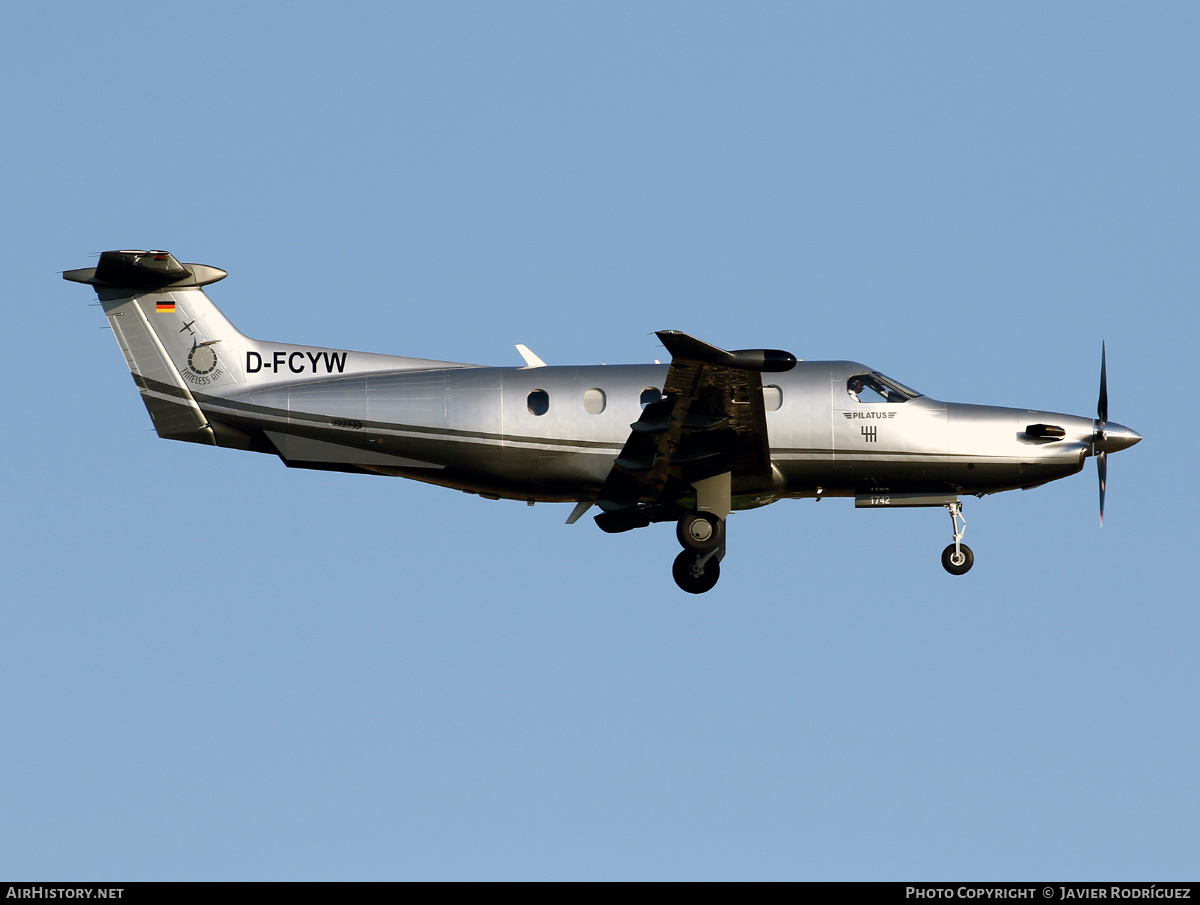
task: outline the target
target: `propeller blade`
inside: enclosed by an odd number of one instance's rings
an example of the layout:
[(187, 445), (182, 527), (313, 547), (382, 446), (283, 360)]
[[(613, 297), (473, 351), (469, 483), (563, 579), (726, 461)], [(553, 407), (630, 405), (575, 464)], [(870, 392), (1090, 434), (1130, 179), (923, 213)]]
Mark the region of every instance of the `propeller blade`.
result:
[(1106, 483), (1107, 463), (1107, 453), (1102, 451), (1096, 454), (1097, 471), (1099, 482), (1099, 494), (1100, 524), (1103, 525)]
[(1105, 345), (1102, 340), (1102, 364), (1100, 380), (1100, 387), (1097, 408), (1097, 412), (1100, 423), (1100, 429), (1103, 433), (1105, 423), (1108, 419), (1108, 399), (1106, 379), (1106, 360)]

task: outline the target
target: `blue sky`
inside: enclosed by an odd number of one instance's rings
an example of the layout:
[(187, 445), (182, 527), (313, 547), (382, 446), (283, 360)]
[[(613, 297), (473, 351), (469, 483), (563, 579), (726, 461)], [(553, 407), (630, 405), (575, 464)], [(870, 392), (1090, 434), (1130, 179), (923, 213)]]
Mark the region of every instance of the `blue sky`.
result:
[[(1200, 9), (1189, 3), (835, 4), (93, 4), (10, 4), (0, 65), (0, 224), (8, 257), (5, 422), (0, 687), (0, 875), (17, 879), (415, 879), (420, 878), (1195, 879), (1200, 861), (1194, 420), (1200, 191)], [(157, 440), (91, 293), (58, 277), (104, 249), (153, 247), (230, 271), (210, 295), (243, 331), (259, 338), (502, 365), (518, 364), (517, 341), (553, 364), (638, 362), (664, 356), (651, 331), (680, 328), (724, 347), (782, 346), (803, 358), (860, 359), (936, 398), (1092, 414), (1102, 339), (1108, 342), (1111, 417), (1147, 438), (1110, 461), (1106, 526), (1098, 527), (1094, 470), (1040, 489), (965, 503), (975, 570), (954, 579), (937, 562), (951, 528), (944, 511), (856, 512), (847, 501), (787, 502), (733, 518), (722, 583), (702, 599), (677, 592), (668, 572), (677, 547), (669, 525), (608, 537), (589, 521), (563, 526), (569, 507), (496, 502), (398, 480), (291, 471), (269, 457)]]

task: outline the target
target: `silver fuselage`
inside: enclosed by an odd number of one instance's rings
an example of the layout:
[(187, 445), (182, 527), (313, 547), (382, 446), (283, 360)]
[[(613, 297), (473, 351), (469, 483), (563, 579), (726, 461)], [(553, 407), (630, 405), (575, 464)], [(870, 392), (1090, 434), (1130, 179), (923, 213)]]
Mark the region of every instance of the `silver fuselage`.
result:
[[(330, 460), (484, 494), (541, 502), (594, 499), (639, 414), (642, 391), (663, 386), (668, 365), (495, 368), (466, 366), (424, 369), (407, 359), (403, 370), (326, 378), (264, 380), (259, 387), (237, 387), (215, 396), (193, 387), (192, 393), (209, 419), (247, 431), (264, 430), (287, 459), (287, 444), (308, 440), (347, 449)], [(790, 372), (765, 377), (778, 408), (766, 414), (773, 475), (769, 486), (737, 487), (735, 506), (746, 508), (789, 497), (844, 496), (877, 491), (982, 494), (1036, 485), (1079, 472), (1091, 450), (1094, 422), (1089, 418), (1025, 409), (946, 403), (922, 396), (898, 403), (857, 402), (845, 392), (847, 377), (870, 369), (851, 361), (801, 362)], [(1048, 422), (1065, 428), (1065, 437), (1049, 440), (1027, 436), (1027, 425)], [(541, 415), (530, 412), (529, 395), (539, 389), (548, 395), (549, 408)], [(603, 410), (594, 415), (584, 408), (588, 390), (603, 392)], [(1110, 423), (1109, 434), (1120, 435), (1121, 427)]]
[[(594, 501), (641, 412), (645, 391), (662, 389), (669, 365), (500, 368), (254, 340), (237, 331), (198, 287), (144, 291), (108, 287), (96, 285), (100, 300), (160, 437), (274, 453), (292, 466), (401, 476), (491, 496), (538, 501)], [(788, 371), (763, 375), (770, 469), (754, 476), (732, 475), (733, 508), (751, 508), (782, 498), (891, 493), (982, 494), (1037, 485), (1078, 472), (1088, 454), (1121, 450), (1140, 439), (1134, 432), (1110, 421), (1101, 432), (1091, 418), (1025, 409), (946, 403), (923, 396), (892, 402), (861, 402), (847, 392), (848, 378), (871, 370), (852, 361), (803, 361)], [(189, 264), (198, 282), (219, 278), (223, 271)], [(93, 282), (94, 268), (64, 273), (69, 280)], [(1030, 425), (1053, 425), (1053, 436), (1037, 436)]]
[(672, 578), (683, 591), (700, 595), (716, 585), (726, 548), (725, 521), (731, 510), (756, 508), (783, 498), (854, 496), (856, 508), (944, 506), (952, 518), (954, 542), (942, 552), (942, 566), (959, 576), (972, 568), (973, 552), (964, 544), (961, 496), (1032, 487), (1079, 472), (1087, 455), (1096, 456), (1103, 519), (1107, 455), (1138, 443), (1137, 433), (1109, 421), (1104, 348), (1096, 419), (1034, 410), (938, 402), (854, 361), (801, 362), (781, 348), (726, 350), (674, 329), (657, 332), (671, 364), (549, 367), (525, 346), (516, 346), (527, 367), (500, 368), (256, 340), (238, 332), (203, 290), (227, 275), (217, 267), (182, 263), (164, 250), (117, 250), (102, 252), (96, 266), (63, 272), (64, 280), (93, 286), (157, 432), (162, 438), (274, 454), (290, 467), (405, 477), (495, 498), (575, 503), (568, 524), (596, 505), (595, 524), (610, 534), (673, 520), (682, 550), (672, 563)]

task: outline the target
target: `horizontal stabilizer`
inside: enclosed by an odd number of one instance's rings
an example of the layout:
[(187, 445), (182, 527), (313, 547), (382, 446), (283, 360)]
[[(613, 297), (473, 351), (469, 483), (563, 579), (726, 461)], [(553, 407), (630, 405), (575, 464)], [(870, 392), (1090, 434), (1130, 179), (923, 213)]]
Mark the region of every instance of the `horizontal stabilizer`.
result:
[(169, 253), (164, 251), (121, 250), (102, 252), (97, 267), (72, 270), (63, 272), (64, 279), (93, 286), (151, 291), (169, 287), (173, 289), (196, 288), (216, 282), (227, 276), (227, 272), (218, 268), (199, 264), (182, 264)]

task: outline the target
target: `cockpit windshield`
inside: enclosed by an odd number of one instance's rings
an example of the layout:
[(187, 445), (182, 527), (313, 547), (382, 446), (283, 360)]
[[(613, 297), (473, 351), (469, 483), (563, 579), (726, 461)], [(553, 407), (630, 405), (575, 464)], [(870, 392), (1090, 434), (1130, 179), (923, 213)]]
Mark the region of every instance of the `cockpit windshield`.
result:
[(867, 403), (902, 403), (923, 395), (883, 375), (877, 371), (872, 372), (854, 375), (847, 380), (847, 392), (852, 402)]

